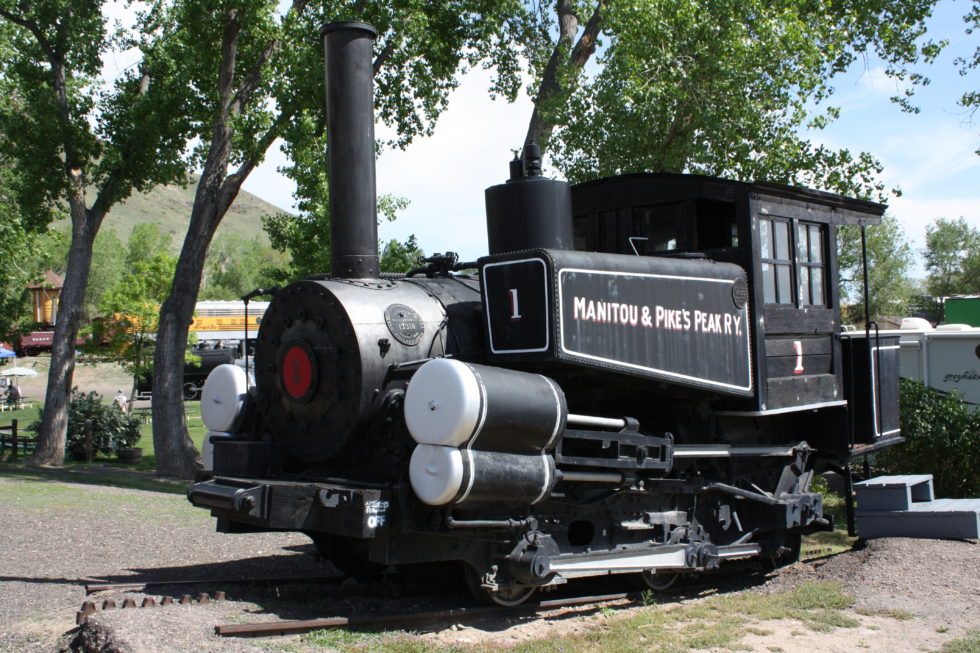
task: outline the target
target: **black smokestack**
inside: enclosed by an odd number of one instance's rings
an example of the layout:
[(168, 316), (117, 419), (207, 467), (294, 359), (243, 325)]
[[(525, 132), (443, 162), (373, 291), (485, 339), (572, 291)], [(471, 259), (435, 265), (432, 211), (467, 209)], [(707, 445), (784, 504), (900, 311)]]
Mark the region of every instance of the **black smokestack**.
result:
[(379, 259), (377, 239), (374, 118), (373, 107), (373, 42), (378, 32), (369, 24), (358, 22), (334, 22), (324, 26), (320, 31), (324, 41), (325, 55), (331, 221), (332, 275), (344, 278), (377, 278), (379, 274)]

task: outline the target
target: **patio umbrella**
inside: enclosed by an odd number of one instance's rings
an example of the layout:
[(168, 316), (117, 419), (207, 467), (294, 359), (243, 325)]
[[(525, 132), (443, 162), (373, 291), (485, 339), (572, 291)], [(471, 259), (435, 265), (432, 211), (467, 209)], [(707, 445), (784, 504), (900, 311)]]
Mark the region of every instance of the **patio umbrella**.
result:
[(13, 367), (11, 368), (0, 371), (0, 376), (9, 377), (13, 377), (15, 386), (18, 377), (31, 377), (39, 375), (35, 370), (23, 367)]
[(0, 358), (16, 357), (15, 352), (0, 346)]

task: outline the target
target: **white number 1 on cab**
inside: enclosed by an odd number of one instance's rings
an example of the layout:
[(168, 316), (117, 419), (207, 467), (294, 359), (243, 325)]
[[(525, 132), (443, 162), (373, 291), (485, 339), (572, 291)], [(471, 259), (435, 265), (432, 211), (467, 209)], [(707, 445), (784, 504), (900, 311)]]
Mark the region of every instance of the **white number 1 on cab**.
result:
[(511, 320), (515, 321), (522, 319), (519, 308), (518, 289), (509, 289), (511, 308)]

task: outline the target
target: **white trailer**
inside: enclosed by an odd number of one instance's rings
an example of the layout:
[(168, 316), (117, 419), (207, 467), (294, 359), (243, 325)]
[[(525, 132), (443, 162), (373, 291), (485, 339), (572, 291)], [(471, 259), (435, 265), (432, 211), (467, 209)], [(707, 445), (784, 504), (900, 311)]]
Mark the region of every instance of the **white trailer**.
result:
[(900, 337), (900, 375), (904, 378), (918, 380), (929, 386), (945, 392), (959, 392), (974, 411), (980, 409), (980, 328), (959, 324), (943, 325), (933, 328), (927, 321), (916, 318), (906, 318), (902, 324), (902, 329), (890, 333), (898, 333)]

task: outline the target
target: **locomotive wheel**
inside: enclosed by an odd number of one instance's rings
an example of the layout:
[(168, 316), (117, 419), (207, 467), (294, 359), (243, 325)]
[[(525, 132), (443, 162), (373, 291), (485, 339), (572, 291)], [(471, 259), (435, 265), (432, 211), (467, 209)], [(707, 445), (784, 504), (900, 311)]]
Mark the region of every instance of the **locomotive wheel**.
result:
[(762, 558), (764, 567), (768, 571), (793, 564), (798, 561), (800, 557), (802, 536), (798, 533), (785, 532), (782, 539), (782, 545), (777, 551), (776, 555), (767, 556)]
[(536, 587), (520, 586), (515, 586), (505, 590), (491, 591), (481, 586), (481, 577), (471, 565), (464, 563), (464, 575), (467, 586), (474, 598), (483, 603), (490, 603), (504, 607), (512, 607), (520, 605), (529, 599), (535, 592)]
[(201, 389), (193, 383), (188, 382), (183, 384), (183, 398), (188, 401), (193, 401), (200, 398)]
[(638, 575), (642, 588), (652, 590), (658, 592), (662, 592), (667, 590), (674, 585), (680, 576), (680, 572), (667, 570), (645, 570)]

